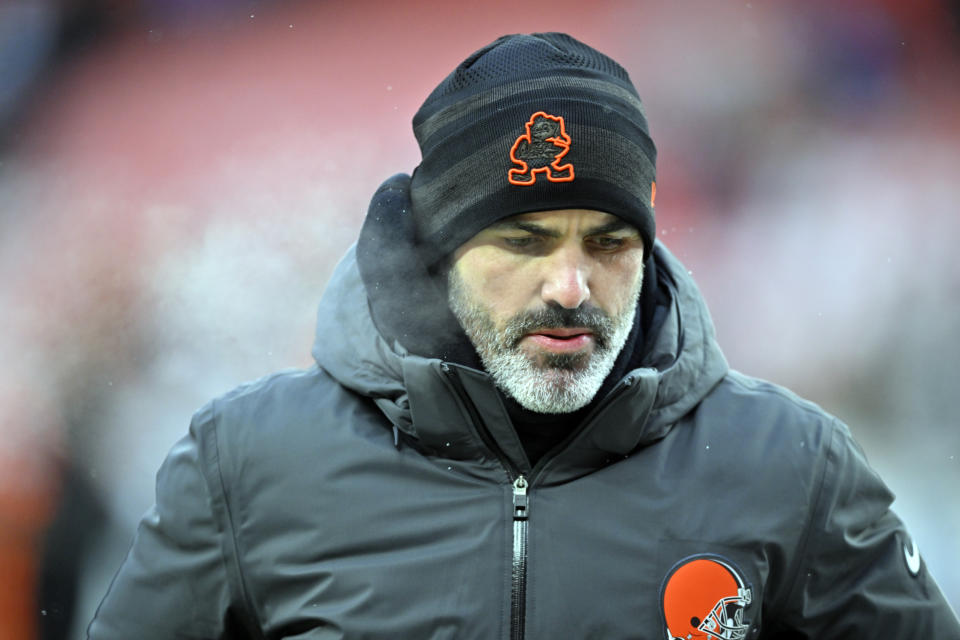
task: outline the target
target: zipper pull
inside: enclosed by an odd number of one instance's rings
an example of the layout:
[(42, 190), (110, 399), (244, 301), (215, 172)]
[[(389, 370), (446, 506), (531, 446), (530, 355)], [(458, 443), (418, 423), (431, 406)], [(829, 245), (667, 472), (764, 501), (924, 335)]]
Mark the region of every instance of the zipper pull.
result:
[(520, 475), (514, 480), (513, 488), (514, 520), (527, 520), (529, 512), (529, 505), (527, 493), (528, 483), (524, 476)]

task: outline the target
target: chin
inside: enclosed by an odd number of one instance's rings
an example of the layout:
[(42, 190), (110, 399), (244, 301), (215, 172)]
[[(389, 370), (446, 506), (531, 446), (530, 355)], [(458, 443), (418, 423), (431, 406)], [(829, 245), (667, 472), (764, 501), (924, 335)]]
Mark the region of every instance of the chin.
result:
[(586, 349), (578, 351), (562, 353), (539, 350), (527, 354), (533, 367), (547, 376), (552, 372), (567, 372), (565, 373), (584, 371), (589, 367), (593, 353), (591, 349)]

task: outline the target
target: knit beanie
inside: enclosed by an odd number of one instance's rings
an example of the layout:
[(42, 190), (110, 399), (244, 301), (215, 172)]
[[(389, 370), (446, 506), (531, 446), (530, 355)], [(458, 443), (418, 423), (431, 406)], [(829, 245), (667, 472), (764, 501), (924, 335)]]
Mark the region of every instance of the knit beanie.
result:
[(484, 228), (505, 217), (535, 211), (578, 208), (592, 209), (614, 214), (639, 229), (648, 256), (655, 237), (654, 197), (656, 148), (649, 134), (644, 109), (626, 71), (614, 60), (564, 33), (504, 36), (468, 57), (430, 94), (412, 121), (423, 158), (412, 177), (410, 198), (417, 245), (426, 265), (434, 265)]

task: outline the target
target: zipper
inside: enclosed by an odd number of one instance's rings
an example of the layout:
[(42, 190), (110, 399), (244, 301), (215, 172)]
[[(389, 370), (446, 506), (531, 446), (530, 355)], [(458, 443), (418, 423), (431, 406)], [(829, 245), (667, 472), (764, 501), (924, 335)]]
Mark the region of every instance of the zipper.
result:
[(518, 475), (513, 483), (513, 552), (511, 582), (511, 629), (510, 636), (511, 640), (523, 640), (525, 633), (527, 554), (529, 499), (527, 492), (529, 486), (527, 480), (523, 475)]
[[(483, 427), (483, 423), (476, 408), (470, 400), (460, 380), (446, 363), (441, 363), (441, 369), (462, 399), (481, 439), (490, 451), (494, 453), (512, 481), (513, 491), (513, 546), (511, 576), (511, 601), (510, 640), (525, 640), (526, 589), (528, 544), (528, 522), (530, 507), (528, 492), (530, 480), (520, 472), (495, 444), (490, 436)], [(582, 427), (586, 427), (613, 399), (634, 382), (631, 376), (620, 381), (601, 403), (593, 409), (583, 422)], [(539, 477), (552, 458), (549, 451), (530, 472), (531, 480)], [(557, 446), (555, 450), (563, 449), (580, 430)]]
[[(528, 547), (528, 520), (530, 511), (529, 490), (531, 481), (540, 476), (551, 458), (549, 451), (530, 472), (530, 479), (520, 473), (501, 456), (501, 461), (513, 478), (513, 549), (511, 579), (511, 619), (510, 640), (524, 640), (525, 634), (527, 561)], [(633, 378), (624, 378), (590, 414), (582, 423), (585, 428), (600, 411), (617, 395), (633, 383)], [(557, 450), (564, 448), (573, 436), (557, 446)]]
[(511, 571), (511, 599), (510, 640), (523, 640), (525, 636), (526, 585), (527, 569), (528, 519), (530, 509), (528, 492), (529, 480), (512, 463), (496, 445), (484, 427), (478, 411), (470, 399), (459, 379), (446, 363), (442, 363), (441, 368), (462, 399), (481, 439), (490, 451), (494, 453), (512, 481), (513, 524), (513, 547)]

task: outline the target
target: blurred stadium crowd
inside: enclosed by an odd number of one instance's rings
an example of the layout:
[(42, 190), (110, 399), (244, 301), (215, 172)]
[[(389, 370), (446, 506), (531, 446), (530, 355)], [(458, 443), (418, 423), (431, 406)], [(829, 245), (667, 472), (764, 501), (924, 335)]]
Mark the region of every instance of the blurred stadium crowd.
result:
[(0, 639), (78, 638), (123, 557), (137, 522), (152, 500), (153, 473), (196, 409), (211, 397), (277, 368), (308, 365), (314, 308), (332, 267), (357, 234), (367, 200), (383, 177), (415, 167), (419, 155), (408, 123), (424, 96), (466, 55), (502, 33), (565, 30), (623, 61), (645, 101), (659, 152), (658, 221), (660, 238), (689, 266), (711, 306), (722, 345), (733, 367), (787, 385), (846, 420), (898, 497), (896, 504), (955, 609), (960, 607), (960, 440), (957, 405), (960, 384), (960, 263), (954, 250), (960, 230), (960, 1), (796, 0), (775, 3), (686, 1), (509, 3), (124, 0), (8, 0), (0, 6), (0, 535)]

